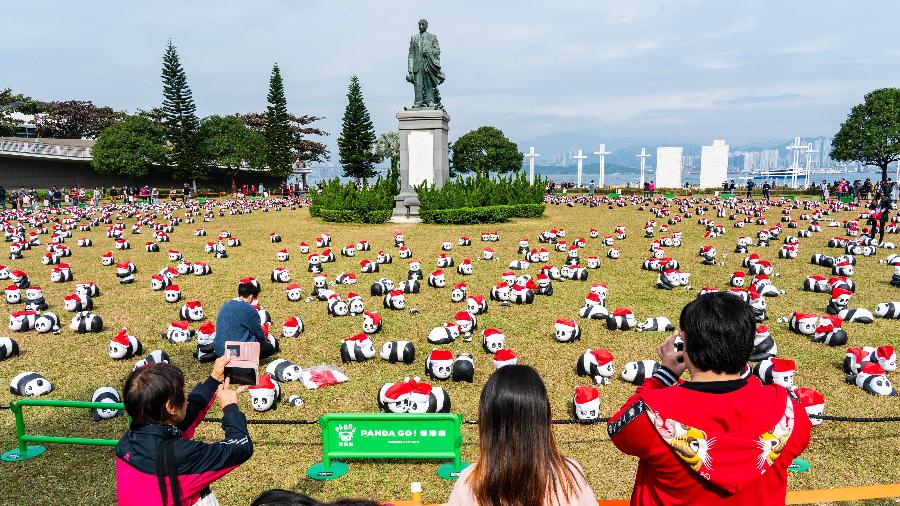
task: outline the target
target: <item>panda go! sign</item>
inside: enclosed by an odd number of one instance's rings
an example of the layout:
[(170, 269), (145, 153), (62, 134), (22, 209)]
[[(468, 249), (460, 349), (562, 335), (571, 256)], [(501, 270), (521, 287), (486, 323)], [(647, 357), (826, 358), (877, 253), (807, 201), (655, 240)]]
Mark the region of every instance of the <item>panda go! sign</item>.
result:
[(332, 480), (344, 475), (349, 470), (346, 464), (334, 459), (449, 459), (453, 461), (440, 465), (437, 473), (442, 479), (455, 480), (468, 464), (461, 461), (462, 438), (460, 428), (462, 415), (437, 413), (430, 414), (386, 413), (351, 414), (328, 414), (318, 419), (322, 430), (323, 461), (315, 464), (308, 469), (307, 475), (314, 480)]

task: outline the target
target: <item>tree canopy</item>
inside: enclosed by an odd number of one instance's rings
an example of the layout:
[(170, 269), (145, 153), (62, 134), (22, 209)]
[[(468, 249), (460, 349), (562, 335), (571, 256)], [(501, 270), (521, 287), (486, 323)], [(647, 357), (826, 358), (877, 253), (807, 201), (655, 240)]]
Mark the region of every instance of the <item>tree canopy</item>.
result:
[(279, 67), (275, 64), (272, 70), (267, 98), (268, 104), (265, 116), (266, 120), (263, 130), (263, 136), (265, 140), (264, 153), (266, 164), (271, 175), (277, 177), (286, 177), (291, 174), (293, 158), (291, 151), (292, 138), (286, 100), (283, 83)]
[(101, 174), (117, 174), (135, 178), (147, 177), (154, 165), (165, 164), (166, 150), (164, 143), (164, 133), (162, 127), (146, 117), (136, 115), (127, 117), (103, 130), (93, 148), (92, 166)]
[(196, 109), (186, 77), (174, 44), (170, 40), (164, 53), (162, 74), (163, 88), (162, 121), (165, 129), (166, 139), (171, 147), (170, 158), (173, 168), (173, 178), (184, 180), (192, 180), (205, 179), (207, 173), (201, 157), (200, 142), (198, 138), (199, 121), (196, 115)]
[(391, 169), (399, 169), (399, 161), (400, 151), (399, 147), (400, 143), (399, 133), (396, 131), (388, 131), (381, 134), (378, 138), (376, 144), (375, 151), (380, 161), (385, 159), (389, 159), (391, 164)]
[(376, 139), (373, 125), (362, 95), (359, 79), (354, 75), (348, 88), (347, 98), (348, 102), (344, 114), (342, 122), (342, 131), (338, 139), (339, 154), (344, 176), (363, 181), (378, 174), (373, 165), (378, 161), (378, 156), (374, 151)]
[(206, 118), (202, 121), (199, 129), (204, 160), (207, 164), (223, 170), (230, 175), (234, 185), (234, 177), (241, 168), (259, 169), (264, 163), (261, 155), (263, 142), (259, 134), (249, 129), (238, 116), (219, 116), (215, 115)]
[(900, 159), (900, 88), (883, 88), (871, 92), (865, 95), (864, 102), (853, 107), (847, 118), (841, 125), (832, 142), (831, 158), (837, 161), (854, 161), (867, 165), (879, 166), (882, 171), (882, 180), (887, 180), (887, 169), (889, 164)]
[(69, 100), (69, 101), (53, 102), (47, 103), (43, 114), (36, 117), (36, 127), (39, 136), (46, 137), (68, 139), (97, 138), (103, 130), (125, 117), (125, 113), (114, 111), (110, 106), (98, 107), (89, 101)]
[(483, 175), (487, 175), (491, 172), (503, 174), (520, 170), (522, 166), (523, 154), (518, 151), (517, 145), (508, 139), (501, 130), (490, 126), (484, 126), (460, 136), (452, 145), (450, 161), (451, 169), (455, 174), (474, 172)]

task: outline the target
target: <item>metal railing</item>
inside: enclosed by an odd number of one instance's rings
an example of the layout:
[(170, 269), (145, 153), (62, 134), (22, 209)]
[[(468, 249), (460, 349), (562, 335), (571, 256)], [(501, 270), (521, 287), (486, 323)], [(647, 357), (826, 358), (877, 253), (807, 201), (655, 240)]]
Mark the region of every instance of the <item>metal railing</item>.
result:
[(70, 158), (87, 159), (92, 159), (92, 148), (83, 146), (72, 146), (60, 144), (47, 144), (31, 141), (18, 141), (4, 140), (0, 142), (0, 152), (18, 154), (28, 156), (40, 156)]

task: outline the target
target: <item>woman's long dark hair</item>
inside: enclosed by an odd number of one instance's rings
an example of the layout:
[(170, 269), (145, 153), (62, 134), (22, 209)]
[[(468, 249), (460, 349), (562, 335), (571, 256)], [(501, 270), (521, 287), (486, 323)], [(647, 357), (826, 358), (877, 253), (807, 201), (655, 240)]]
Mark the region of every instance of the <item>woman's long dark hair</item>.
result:
[(480, 455), (468, 480), (474, 496), (479, 506), (543, 506), (549, 504), (551, 496), (561, 493), (565, 501), (577, 492), (575, 472), (558, 451), (551, 427), (551, 411), (545, 386), (535, 369), (524, 365), (508, 365), (495, 371), (482, 390), (479, 408), (479, 433)]
[(185, 383), (183, 373), (178, 367), (165, 363), (159, 363), (141, 367), (133, 371), (126, 380), (124, 387), (124, 403), (127, 413), (132, 419), (130, 428), (134, 430), (146, 425), (157, 424), (165, 424), (169, 418), (169, 414), (166, 408), (166, 402), (171, 401), (174, 406), (182, 406), (186, 400), (184, 389)]

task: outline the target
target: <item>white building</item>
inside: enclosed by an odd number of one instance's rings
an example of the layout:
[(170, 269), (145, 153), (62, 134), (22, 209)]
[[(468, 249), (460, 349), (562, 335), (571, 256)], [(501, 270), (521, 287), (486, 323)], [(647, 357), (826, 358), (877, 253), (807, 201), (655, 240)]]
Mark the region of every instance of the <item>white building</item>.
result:
[(683, 165), (683, 147), (658, 147), (657, 152), (655, 182), (656, 188), (678, 188), (681, 186)]
[(728, 161), (729, 147), (724, 140), (714, 140), (712, 146), (702, 146), (701, 156), (700, 185), (701, 188), (716, 188), (721, 187), (722, 183), (727, 179), (728, 173)]

